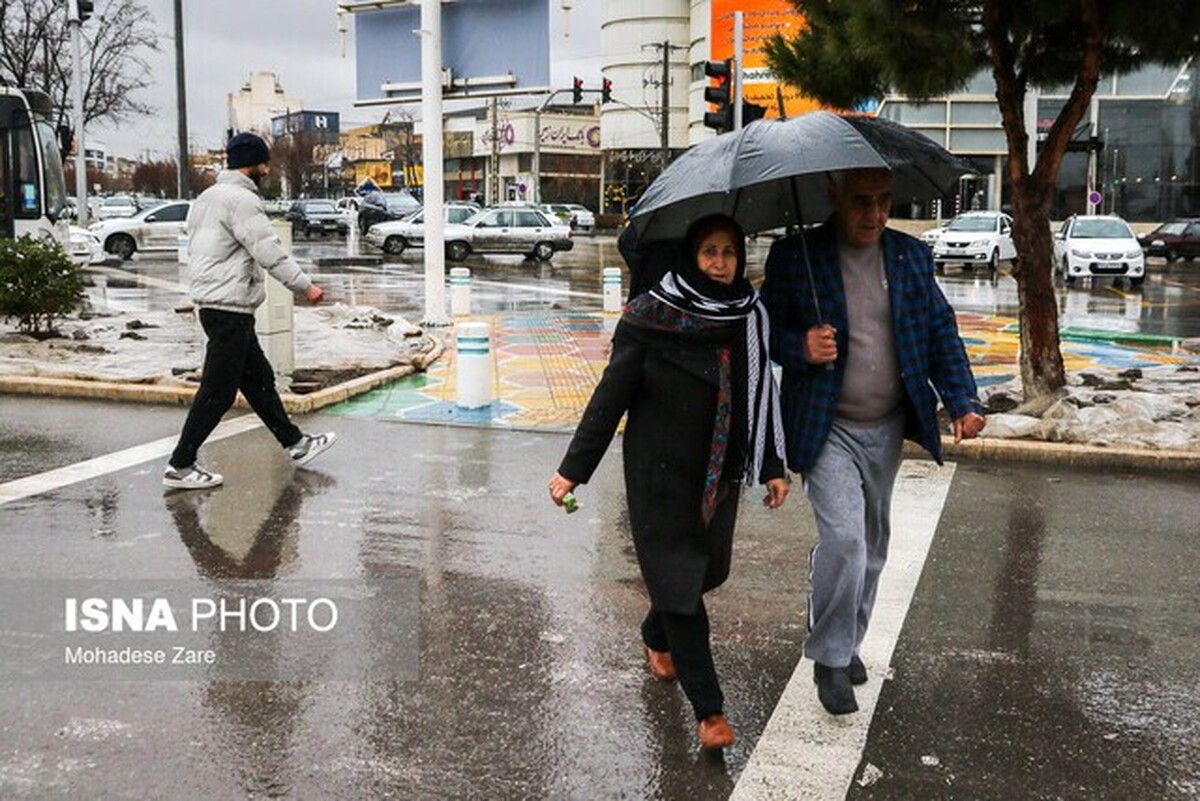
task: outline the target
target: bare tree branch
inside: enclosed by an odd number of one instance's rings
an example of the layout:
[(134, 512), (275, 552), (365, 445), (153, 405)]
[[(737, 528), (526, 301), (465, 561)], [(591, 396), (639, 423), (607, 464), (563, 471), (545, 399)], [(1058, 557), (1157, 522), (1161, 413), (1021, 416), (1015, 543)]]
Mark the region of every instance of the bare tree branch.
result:
[[(138, 92), (153, 85), (147, 56), (160, 49), (153, 16), (139, 0), (110, 0), (97, 6), (98, 13), (84, 23), (81, 30), (84, 80), (83, 114), (85, 125), (102, 120), (117, 123), (153, 113), (154, 108), (136, 98)], [(14, 85), (39, 89), (47, 93), (55, 104), (59, 122), (67, 122), (73, 97), (70, 37), (65, 4), (59, 0), (0, 0), (0, 79)]]

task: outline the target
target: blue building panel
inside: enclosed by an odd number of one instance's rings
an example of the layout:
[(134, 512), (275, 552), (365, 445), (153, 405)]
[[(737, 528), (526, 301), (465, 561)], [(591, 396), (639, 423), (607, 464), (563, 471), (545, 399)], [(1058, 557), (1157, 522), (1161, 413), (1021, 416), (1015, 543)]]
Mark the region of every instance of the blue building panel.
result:
[(340, 116), (338, 112), (304, 110), (278, 116), (271, 119), (271, 132), (273, 137), (277, 138), (286, 134), (292, 134), (306, 132), (312, 133), (321, 138), (336, 140), (340, 132)]
[[(548, 87), (550, 79), (548, 0), (459, 0), (442, 7), (443, 43), (443, 66), (451, 69), (456, 80), (514, 74), (518, 88)], [(360, 12), (354, 15), (357, 63), (357, 94), (360, 101), (386, 98), (381, 86), (386, 83), (419, 83), (421, 79), (421, 41), (416, 31), (420, 26), (420, 8), (412, 7)]]

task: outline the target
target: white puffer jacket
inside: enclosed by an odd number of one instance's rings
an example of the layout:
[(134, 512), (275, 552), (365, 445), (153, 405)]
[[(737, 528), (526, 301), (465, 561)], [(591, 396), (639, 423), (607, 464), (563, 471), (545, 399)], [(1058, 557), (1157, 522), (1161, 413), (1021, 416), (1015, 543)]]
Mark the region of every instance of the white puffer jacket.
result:
[(197, 307), (250, 314), (265, 300), (264, 269), (294, 292), (303, 293), (313, 284), (293, 258), (286, 253), (262, 207), (261, 198), (253, 181), (236, 170), (222, 170), (214, 185), (202, 193), (192, 205), (187, 222), (189, 238), (189, 271), (191, 275), (191, 297)]

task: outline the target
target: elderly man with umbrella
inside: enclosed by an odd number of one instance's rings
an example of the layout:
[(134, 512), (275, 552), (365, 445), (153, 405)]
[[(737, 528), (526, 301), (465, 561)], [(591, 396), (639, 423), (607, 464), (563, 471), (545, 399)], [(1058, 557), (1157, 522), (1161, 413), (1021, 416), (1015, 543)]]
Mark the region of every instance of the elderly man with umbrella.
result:
[(819, 700), (832, 715), (858, 711), (852, 685), (866, 683), (868, 674), (858, 652), (867, 630), (889, 544), (891, 495), (905, 436), (911, 436), (941, 462), (936, 410), (939, 395), (953, 421), (955, 441), (977, 436), (985, 422), (953, 311), (933, 278), (934, 270), (929, 248), (911, 236), (886, 228), (892, 196), (892, 173), (880, 168), (834, 172), (828, 179), (834, 215), (814, 232), (777, 241), (768, 257), (763, 295), (772, 321), (774, 358), (784, 367), (782, 391), (789, 466), (802, 474), (817, 521), (819, 539), (810, 556), (809, 634), (804, 644), (804, 654), (813, 660)]
[[(814, 660), (818, 697), (830, 714), (845, 714), (858, 710), (852, 685), (867, 682), (866, 669), (858, 655), (870, 619), (878, 581), (887, 556), (891, 494), (904, 438), (913, 438), (941, 461), (936, 409), (939, 397), (953, 421), (955, 440), (976, 437), (985, 423), (953, 311), (935, 282), (931, 251), (916, 239), (886, 227), (893, 193), (904, 200), (940, 197), (972, 168), (923, 136), (885, 119), (814, 112), (784, 122), (762, 121), (698, 145), (676, 160), (643, 195), (618, 243), (632, 270), (654, 270), (664, 243), (690, 220), (711, 213), (728, 214), (750, 233), (786, 226), (796, 232), (772, 246), (761, 295), (770, 315), (771, 357), (783, 367), (782, 402), (789, 468), (802, 474), (816, 516), (819, 540), (811, 555), (812, 589), (805, 654)], [(653, 283), (655, 275), (633, 275), (634, 286)]]

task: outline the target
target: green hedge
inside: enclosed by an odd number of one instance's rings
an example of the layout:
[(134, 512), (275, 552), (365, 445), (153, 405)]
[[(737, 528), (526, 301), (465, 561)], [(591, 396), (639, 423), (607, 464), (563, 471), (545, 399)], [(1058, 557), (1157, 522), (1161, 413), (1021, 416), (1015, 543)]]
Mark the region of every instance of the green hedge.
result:
[(57, 244), (26, 236), (16, 239), (0, 239), (0, 317), (17, 319), (20, 330), (35, 336), (48, 336), (54, 333), (54, 321), (77, 310), (86, 298), (80, 270)]

